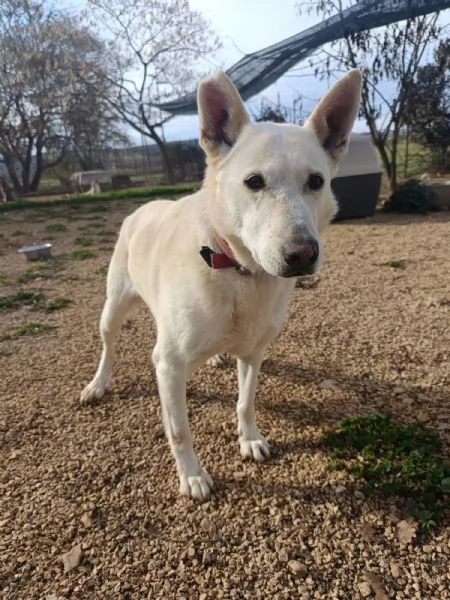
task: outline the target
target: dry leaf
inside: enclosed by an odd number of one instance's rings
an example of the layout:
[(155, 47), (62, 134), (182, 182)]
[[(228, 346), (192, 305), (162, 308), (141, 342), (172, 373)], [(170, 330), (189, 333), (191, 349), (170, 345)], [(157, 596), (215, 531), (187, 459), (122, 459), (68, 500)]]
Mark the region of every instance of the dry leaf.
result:
[(60, 557), (63, 563), (65, 572), (69, 572), (75, 568), (80, 564), (82, 553), (81, 544), (74, 546), (70, 551)]
[(396, 529), (397, 536), (400, 543), (406, 545), (410, 543), (412, 539), (416, 536), (417, 527), (417, 523), (413, 521), (402, 520), (397, 524)]
[(370, 543), (374, 541), (376, 537), (376, 530), (374, 526), (372, 524), (368, 523), (363, 523), (360, 528), (362, 537), (365, 541)]
[(382, 581), (378, 575), (370, 571), (365, 570), (364, 575), (366, 579), (375, 594), (375, 600), (390, 600), (388, 596), (384, 585)]

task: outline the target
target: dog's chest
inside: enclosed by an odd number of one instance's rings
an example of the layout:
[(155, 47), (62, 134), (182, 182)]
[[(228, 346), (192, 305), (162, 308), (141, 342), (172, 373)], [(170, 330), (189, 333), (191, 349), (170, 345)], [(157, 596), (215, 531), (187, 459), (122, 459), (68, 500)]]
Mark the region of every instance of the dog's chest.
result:
[(235, 294), (228, 298), (227, 318), (223, 320), (223, 335), (222, 340), (225, 346), (222, 351), (241, 356), (249, 353), (259, 346), (270, 343), (279, 333), (283, 325), (290, 293), (290, 289), (285, 286), (264, 286), (251, 285), (241, 290), (235, 290)]

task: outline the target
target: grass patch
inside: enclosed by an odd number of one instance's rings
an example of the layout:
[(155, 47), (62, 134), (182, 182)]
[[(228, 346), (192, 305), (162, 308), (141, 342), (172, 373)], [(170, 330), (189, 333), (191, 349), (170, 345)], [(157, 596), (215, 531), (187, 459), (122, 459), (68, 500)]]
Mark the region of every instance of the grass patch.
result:
[(25, 231), (21, 230), (17, 230), (12, 233), (11, 232), (11, 237), (15, 237), (24, 236), (30, 235), (30, 232)]
[(433, 529), (445, 510), (450, 508), (449, 498), (450, 490), (450, 463), (439, 458), (440, 442), (438, 432), (419, 423), (413, 423), (405, 426), (395, 422), (391, 415), (375, 412), (368, 415), (347, 417), (325, 434), (323, 440), (332, 457), (332, 469), (343, 468), (364, 482), (361, 490), (368, 495), (378, 493), (403, 497), (407, 513), (418, 521), (423, 532)]
[(6, 275), (0, 274), (0, 284), (5, 285), (9, 285), (11, 282), (10, 277)]
[(103, 216), (99, 215), (93, 215), (91, 216), (84, 216), (83, 219), (85, 221), (98, 221), (105, 222), (106, 220)]
[(65, 298), (56, 298), (56, 299), (50, 302), (46, 305), (46, 310), (51, 312), (54, 311), (62, 309), (66, 307), (72, 303), (72, 300)]
[(85, 230), (90, 229), (99, 229), (104, 227), (105, 226), (104, 222), (93, 222), (86, 224), (84, 227)]
[(74, 243), (75, 245), (84, 247), (91, 246), (93, 243), (93, 239), (88, 237), (81, 237), (83, 236), (75, 238)]
[(75, 210), (80, 207), (91, 205), (100, 201), (105, 201), (122, 200), (132, 198), (139, 198), (146, 200), (184, 195), (191, 193), (199, 189), (200, 184), (179, 184), (170, 186), (158, 186), (146, 188), (133, 188), (111, 192), (105, 192), (95, 196), (87, 195), (83, 195), (73, 196), (56, 200), (43, 200), (38, 202), (30, 199), (26, 199), (4, 203), (0, 205), (0, 212), (5, 212), (30, 208), (39, 208), (68, 206)]
[(64, 224), (60, 223), (56, 223), (54, 224), (50, 224), (46, 226), (45, 231), (48, 233), (67, 232), (68, 230), (66, 226)]
[(32, 306), (36, 308), (43, 307), (44, 297), (43, 293), (39, 292), (30, 292), (22, 291), (12, 295), (0, 296), (0, 309), (9, 310), (20, 308), (22, 306)]
[(54, 329), (54, 327), (41, 323), (37, 323), (31, 322), (20, 326), (16, 326), (13, 333), (9, 335), (3, 336), (2, 340), (9, 340), (25, 336), (35, 336)]
[(73, 251), (69, 254), (69, 257), (74, 260), (84, 260), (88, 259), (93, 258), (97, 255), (91, 250), (87, 248), (81, 248)]
[(53, 276), (42, 269), (38, 270), (28, 269), (25, 271), (16, 278), (16, 282), (21, 284), (26, 283), (39, 279), (49, 279)]
[(84, 213), (89, 213), (106, 212), (110, 209), (109, 208), (103, 204), (95, 204), (95, 205), (84, 207), (83, 212)]
[(100, 232), (101, 237), (98, 237), (97, 242), (103, 244), (113, 244), (113, 248), (117, 239), (116, 237), (104, 236), (103, 237), (102, 232)]

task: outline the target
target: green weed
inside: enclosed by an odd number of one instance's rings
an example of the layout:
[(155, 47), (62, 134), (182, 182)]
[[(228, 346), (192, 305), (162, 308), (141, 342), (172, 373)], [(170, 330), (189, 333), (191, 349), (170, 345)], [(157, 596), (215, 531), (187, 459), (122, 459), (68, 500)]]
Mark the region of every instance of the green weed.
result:
[(26, 283), (38, 279), (49, 279), (53, 276), (48, 272), (43, 269), (37, 270), (32, 269), (28, 269), (15, 279), (17, 283)]
[(331, 468), (344, 468), (364, 482), (362, 489), (365, 494), (379, 493), (404, 497), (407, 514), (417, 519), (423, 532), (428, 531), (434, 527), (444, 511), (450, 508), (449, 500), (450, 488), (450, 463), (439, 458), (440, 442), (438, 432), (419, 423), (404, 425), (395, 422), (391, 415), (375, 412), (368, 415), (347, 417), (325, 434), (323, 440), (332, 457)]
[(54, 329), (54, 327), (45, 324), (39, 323), (30, 322), (20, 326), (16, 326), (13, 334), (9, 335), (3, 337), (3, 339), (13, 339), (18, 337), (27, 336), (32, 336), (40, 334)]
[(72, 300), (65, 298), (56, 298), (56, 299), (46, 304), (46, 310), (51, 312), (54, 311), (62, 309), (66, 307), (72, 303)]
[(32, 306), (36, 308), (42, 307), (44, 299), (44, 295), (40, 292), (30, 292), (22, 291), (15, 294), (0, 297), (0, 309), (16, 309), (22, 306)]
[(47, 233), (51, 233), (64, 232), (68, 231), (67, 227), (64, 224), (60, 223), (54, 223), (56, 224), (51, 224), (47, 225), (45, 229)]
[(73, 251), (69, 254), (69, 257), (74, 260), (84, 260), (88, 259), (93, 258), (95, 257), (95, 253), (91, 250), (87, 248), (81, 248)]
[(76, 245), (85, 247), (93, 244), (93, 239), (88, 237), (81, 237), (83, 236), (75, 238), (74, 243)]

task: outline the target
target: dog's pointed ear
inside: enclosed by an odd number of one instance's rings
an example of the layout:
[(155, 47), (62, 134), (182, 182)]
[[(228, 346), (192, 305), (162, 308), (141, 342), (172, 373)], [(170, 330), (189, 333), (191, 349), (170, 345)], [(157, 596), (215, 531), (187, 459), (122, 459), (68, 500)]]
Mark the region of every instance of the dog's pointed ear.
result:
[(337, 81), (321, 100), (304, 125), (314, 131), (323, 147), (329, 155), (334, 168), (336, 168), (339, 161), (345, 156), (348, 146), (349, 136), (359, 109), (361, 99), (362, 77), (359, 69), (353, 69)]
[(236, 88), (226, 74), (218, 71), (215, 75), (200, 82), (198, 89), (197, 97), (200, 126), (200, 144), (208, 157), (215, 158), (225, 154), (237, 139), (244, 126), (250, 121), (241, 98)]

